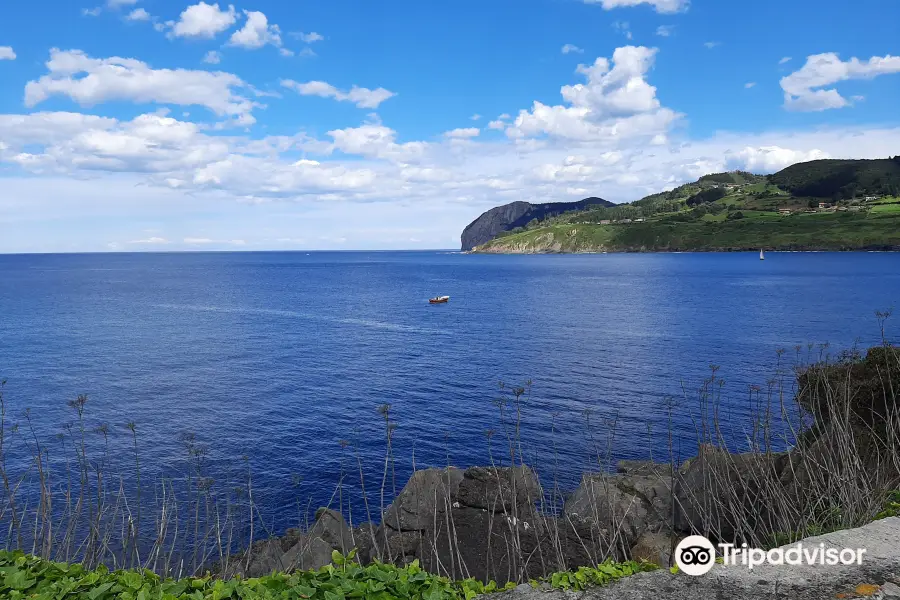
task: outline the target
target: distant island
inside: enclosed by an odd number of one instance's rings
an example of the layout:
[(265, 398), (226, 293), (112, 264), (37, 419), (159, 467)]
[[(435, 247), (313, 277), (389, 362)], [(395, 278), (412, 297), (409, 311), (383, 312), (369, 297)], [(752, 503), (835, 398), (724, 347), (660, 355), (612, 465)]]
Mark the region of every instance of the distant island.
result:
[(694, 182), (629, 203), (615, 204), (599, 198), (589, 198), (578, 202), (535, 205), (520, 201), (491, 209), (467, 226), (462, 235), (462, 250), (480, 253), (567, 253), (668, 251), (736, 251), (762, 248), (776, 250), (900, 250), (900, 156), (887, 159), (863, 160), (818, 160), (794, 165), (769, 176), (739, 171), (706, 175)]

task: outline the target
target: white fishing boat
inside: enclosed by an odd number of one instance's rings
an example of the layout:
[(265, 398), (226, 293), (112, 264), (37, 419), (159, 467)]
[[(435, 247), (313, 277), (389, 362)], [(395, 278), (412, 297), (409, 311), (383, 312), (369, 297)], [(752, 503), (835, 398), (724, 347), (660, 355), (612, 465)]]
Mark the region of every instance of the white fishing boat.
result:
[(429, 303), (433, 304), (446, 303), (449, 301), (449, 296), (440, 296), (433, 298), (429, 299)]

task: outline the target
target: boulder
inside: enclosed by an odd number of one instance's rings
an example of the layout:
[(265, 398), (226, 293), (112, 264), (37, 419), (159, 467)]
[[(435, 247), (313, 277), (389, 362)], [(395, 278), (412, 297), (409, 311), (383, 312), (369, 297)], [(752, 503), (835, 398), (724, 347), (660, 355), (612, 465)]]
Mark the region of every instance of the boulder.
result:
[(454, 467), (440, 469), (434, 468), (416, 471), (393, 502), (385, 512), (382, 522), (392, 529), (402, 531), (420, 531), (432, 527), (436, 515), (448, 509), (454, 495), (463, 478), (463, 471)]
[(352, 533), (343, 517), (339, 512), (326, 508), (321, 508), (317, 510), (314, 524), (308, 533), (308, 537), (317, 537), (329, 544), (332, 549), (337, 550), (343, 554), (346, 554), (355, 547)]
[(542, 501), (542, 490), (535, 475), (528, 466), (502, 468), (492, 467), (473, 467), (466, 470), (453, 499), (462, 506), (502, 513), (507, 513), (514, 516), (527, 517), (535, 512), (535, 503)]
[(661, 532), (648, 532), (641, 535), (632, 547), (630, 552), (632, 560), (650, 562), (665, 568), (669, 568), (673, 563), (672, 554), (673, 550), (679, 541), (681, 536), (670, 536), (669, 534)]
[(702, 444), (699, 449), (698, 456), (687, 461), (676, 476), (675, 497), (675, 530), (700, 533), (712, 539), (734, 541), (739, 535), (752, 536), (757, 523), (764, 521), (769, 516), (767, 512), (771, 497), (782, 493), (780, 475), (788, 461), (785, 453), (775, 454), (751, 453), (735, 454), (708, 444)]
[(617, 464), (617, 471), (623, 474), (653, 476), (671, 476), (673, 471), (671, 463), (658, 463), (647, 460), (620, 460)]
[(671, 519), (672, 505), (671, 482), (670, 478), (646, 475), (614, 474), (585, 474), (579, 487), (566, 502), (563, 509), (564, 513), (592, 521), (623, 538), (623, 542), (628, 547), (644, 533), (667, 530)]
[(285, 571), (318, 569), (331, 563), (332, 546), (321, 538), (306, 536), (281, 556), (281, 570)]

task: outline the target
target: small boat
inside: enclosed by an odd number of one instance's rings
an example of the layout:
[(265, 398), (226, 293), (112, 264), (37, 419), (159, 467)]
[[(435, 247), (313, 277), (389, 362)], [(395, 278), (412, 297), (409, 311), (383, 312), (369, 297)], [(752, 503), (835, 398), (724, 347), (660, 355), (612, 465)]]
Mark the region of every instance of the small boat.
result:
[(764, 252), (762, 248), (760, 251), (760, 260), (765, 260)]
[(446, 303), (449, 301), (450, 297), (448, 296), (441, 296), (429, 299), (429, 303), (433, 304)]

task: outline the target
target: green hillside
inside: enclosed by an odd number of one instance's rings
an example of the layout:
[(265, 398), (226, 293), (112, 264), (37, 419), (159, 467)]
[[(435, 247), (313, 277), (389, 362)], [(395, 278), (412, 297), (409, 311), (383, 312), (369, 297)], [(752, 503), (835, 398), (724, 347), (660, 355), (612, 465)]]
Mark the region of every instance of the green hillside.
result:
[(873, 249), (900, 249), (900, 157), (881, 160), (823, 160), (795, 165), (773, 175), (765, 176), (741, 172), (711, 174), (667, 192), (651, 195), (632, 203), (570, 212), (552, 218), (530, 223), (527, 228), (504, 233), (476, 250), (483, 252), (557, 252), (735, 250), (755, 248), (829, 250)]

